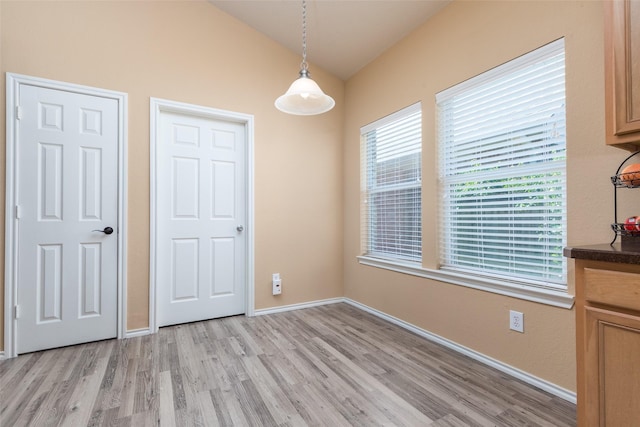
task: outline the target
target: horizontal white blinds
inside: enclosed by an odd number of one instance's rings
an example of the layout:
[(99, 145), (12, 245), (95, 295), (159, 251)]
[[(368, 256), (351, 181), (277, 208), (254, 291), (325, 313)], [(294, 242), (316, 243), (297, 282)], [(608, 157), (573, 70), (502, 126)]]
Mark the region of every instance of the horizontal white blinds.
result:
[(561, 253), (566, 241), (565, 75), (564, 42), (560, 40), (437, 95), (441, 197), (441, 264), (443, 268), (470, 271), (476, 274), (498, 275), (508, 279), (551, 288), (566, 288), (566, 262)]
[(362, 215), (362, 244), (364, 254), (372, 256), (413, 260), (420, 260), (422, 251), (421, 238), (421, 113), (420, 104), (416, 104), (368, 126), (362, 128), (362, 148), (363, 196), (361, 209)]

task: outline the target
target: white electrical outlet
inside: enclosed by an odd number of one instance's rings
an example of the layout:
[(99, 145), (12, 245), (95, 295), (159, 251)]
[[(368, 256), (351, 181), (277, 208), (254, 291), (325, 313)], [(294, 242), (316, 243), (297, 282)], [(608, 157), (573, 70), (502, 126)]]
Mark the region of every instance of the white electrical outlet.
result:
[(272, 276), (272, 294), (275, 295), (280, 295), (282, 292), (282, 282), (279, 273), (274, 273)]
[(510, 329), (521, 333), (524, 333), (524, 317), (523, 313), (511, 310), (510, 311)]

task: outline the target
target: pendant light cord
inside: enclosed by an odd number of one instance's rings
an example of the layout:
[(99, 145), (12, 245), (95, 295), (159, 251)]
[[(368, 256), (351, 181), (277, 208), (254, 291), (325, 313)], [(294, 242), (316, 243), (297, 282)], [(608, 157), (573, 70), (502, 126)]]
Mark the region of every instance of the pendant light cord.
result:
[(301, 65), (301, 70), (307, 72), (308, 68), (308, 65), (306, 60), (307, 52), (306, 35), (307, 31), (306, 22), (306, 0), (302, 0), (302, 51), (303, 59)]
[(299, 77), (293, 82), (285, 93), (276, 99), (275, 103), (275, 107), (279, 110), (285, 113), (299, 115), (314, 115), (324, 113), (332, 109), (335, 105), (335, 101), (321, 90), (317, 83), (311, 79), (308, 71), (307, 56), (307, 43), (306, 0), (302, 0), (302, 61), (300, 65)]

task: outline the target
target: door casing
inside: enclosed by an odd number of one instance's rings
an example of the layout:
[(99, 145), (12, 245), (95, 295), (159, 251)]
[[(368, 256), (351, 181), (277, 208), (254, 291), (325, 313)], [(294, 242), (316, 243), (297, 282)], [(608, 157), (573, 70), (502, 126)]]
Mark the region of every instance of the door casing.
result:
[(254, 119), (251, 115), (156, 98), (150, 98), (150, 225), (149, 318), (149, 328), (151, 333), (158, 332), (156, 290), (157, 284), (156, 276), (157, 254), (157, 213), (156, 209), (157, 199), (157, 174), (161, 172), (157, 170), (157, 145), (159, 141), (159, 130), (161, 125), (160, 112), (176, 113), (243, 124), (245, 128), (245, 186), (244, 190), (246, 211), (245, 234), (246, 241), (245, 262), (245, 276), (246, 280), (245, 297), (246, 316), (254, 317), (254, 288), (254, 157)]
[(118, 221), (117, 248), (118, 267), (117, 276), (117, 337), (122, 338), (126, 336), (126, 258), (127, 224), (126, 220), (127, 204), (127, 94), (120, 92), (11, 73), (6, 73), (6, 168), (5, 225), (4, 328), (4, 357), (8, 358), (17, 356), (17, 293), (18, 288), (17, 275), (17, 265), (18, 226), (16, 205), (18, 184), (18, 153), (17, 146), (19, 139), (17, 121), (19, 117), (19, 103), (20, 87), (24, 85), (34, 86), (117, 100), (118, 106), (118, 169), (117, 174), (118, 208), (117, 217)]

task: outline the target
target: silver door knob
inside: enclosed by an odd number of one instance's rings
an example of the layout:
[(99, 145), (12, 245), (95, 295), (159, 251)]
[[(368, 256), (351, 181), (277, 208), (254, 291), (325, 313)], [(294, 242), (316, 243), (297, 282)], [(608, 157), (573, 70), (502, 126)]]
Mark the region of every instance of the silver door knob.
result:
[(241, 225), (237, 226), (236, 228), (238, 232), (242, 232), (244, 229), (245, 228)]

